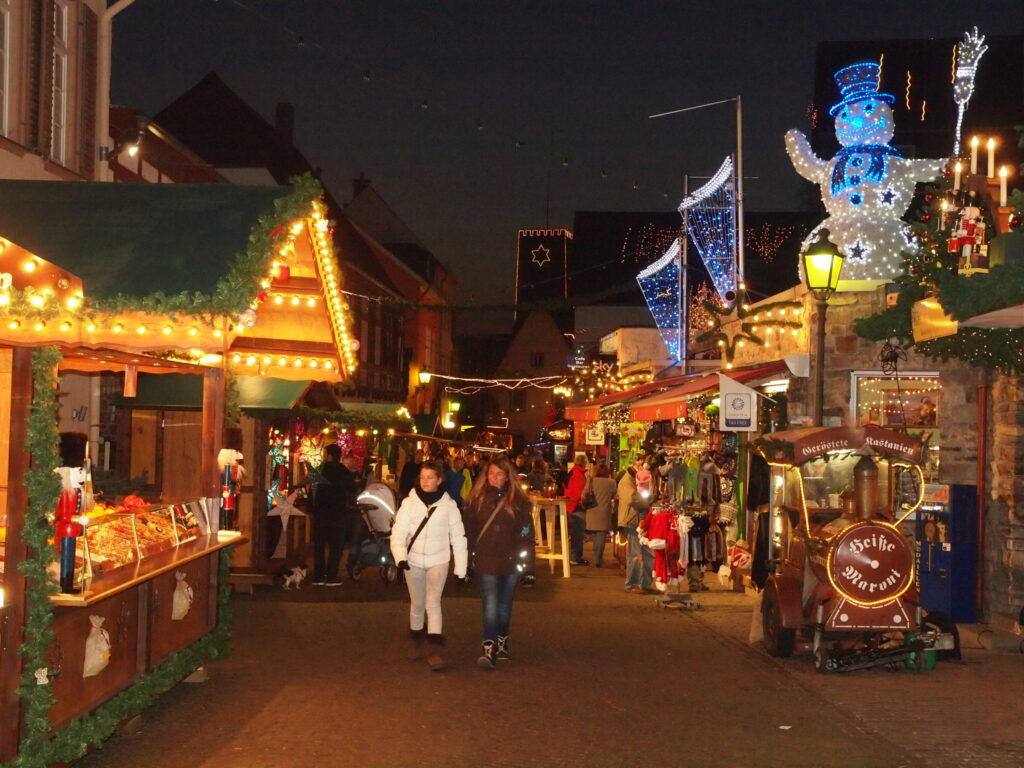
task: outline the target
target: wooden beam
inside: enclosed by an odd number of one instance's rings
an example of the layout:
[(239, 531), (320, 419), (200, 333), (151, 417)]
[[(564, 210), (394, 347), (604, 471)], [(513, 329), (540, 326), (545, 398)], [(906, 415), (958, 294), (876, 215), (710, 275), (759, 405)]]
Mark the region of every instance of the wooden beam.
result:
[(8, 485), (7, 506), (6, 566), (3, 585), (5, 601), (0, 628), (0, 761), (8, 761), (16, 755), (20, 737), (21, 705), (17, 692), (22, 668), (22, 657), (17, 651), (22, 642), (27, 605), (25, 590), (25, 578), (17, 565), (25, 560), (26, 552), (23, 536), (24, 520), (28, 497), (24, 481), (29, 464), (27, 445), (27, 423), (33, 388), (32, 373), (32, 350), (28, 347), (1, 351), (10, 364), (10, 421), (7, 435), (8, 469), (4, 484)]
[(226, 395), (224, 370), (220, 368), (209, 368), (204, 371), (201, 443), (200, 480), (200, 494), (206, 498), (217, 498), (220, 494), (220, 480), (217, 465), (217, 455), (223, 444), (224, 412)]

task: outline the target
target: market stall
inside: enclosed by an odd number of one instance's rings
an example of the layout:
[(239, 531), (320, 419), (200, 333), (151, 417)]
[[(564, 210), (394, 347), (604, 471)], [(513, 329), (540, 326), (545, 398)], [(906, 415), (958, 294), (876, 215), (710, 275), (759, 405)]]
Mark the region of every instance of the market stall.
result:
[[(231, 186), (59, 184), (2, 181), (0, 219), (0, 398), (0, 487), (4, 504), (3, 616), (0, 658), (0, 760), (27, 753), (42, 764), (74, 759), (202, 664), (227, 650), (227, 577), (231, 548), (245, 543), (245, 532), (225, 529), (222, 502), (222, 472), (217, 459), (224, 446), (225, 412), (232, 410), (230, 381), (238, 374), (294, 380), (343, 381), (355, 365), (334, 253), (316, 182), (296, 179), (294, 188), (248, 188)], [(182, 419), (141, 420), (122, 434), (113, 428), (118, 399), (136, 396), (140, 375), (183, 373), (200, 392), (201, 410)], [(131, 463), (148, 461), (153, 450), (165, 484), (134, 492)], [(57, 453), (58, 431), (82, 437), (82, 461)]]

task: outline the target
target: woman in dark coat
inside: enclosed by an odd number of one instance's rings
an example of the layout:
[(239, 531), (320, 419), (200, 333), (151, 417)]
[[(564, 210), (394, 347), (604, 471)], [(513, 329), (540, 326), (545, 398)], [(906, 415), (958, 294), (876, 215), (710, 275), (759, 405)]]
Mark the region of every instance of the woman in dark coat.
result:
[(473, 568), (480, 591), (483, 617), (483, 642), (478, 664), (482, 669), (494, 669), (497, 661), (510, 659), (509, 628), (514, 590), (522, 576), (532, 581), (534, 572), (535, 544), (530, 501), (516, 480), (515, 470), (506, 458), (496, 458), (489, 463), (480, 475), (465, 502), (463, 514), (467, 539), (472, 556)]

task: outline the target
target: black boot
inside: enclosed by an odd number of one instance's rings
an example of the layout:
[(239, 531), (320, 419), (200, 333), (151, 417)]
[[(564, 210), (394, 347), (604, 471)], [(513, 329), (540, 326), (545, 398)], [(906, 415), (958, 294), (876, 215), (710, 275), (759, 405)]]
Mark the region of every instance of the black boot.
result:
[(424, 642), (426, 635), (426, 630), (422, 628), (418, 630), (409, 629), (409, 640), (408, 657), (411, 661), (415, 661), (423, 659), (425, 654), (424, 647)]
[(441, 652), (445, 644), (445, 639), (443, 635), (439, 634), (427, 634), (427, 642), (429, 647), (427, 660), (431, 670), (436, 672), (443, 671), (446, 667), (446, 663)]
[(486, 670), (491, 670), (495, 668), (496, 644), (490, 640), (485, 640), (482, 645), (482, 655), (478, 658), (477, 663), (480, 668)]
[(495, 661), (499, 661), (503, 660), (507, 661), (511, 659), (510, 652), (509, 637), (498, 635), (495, 657)]

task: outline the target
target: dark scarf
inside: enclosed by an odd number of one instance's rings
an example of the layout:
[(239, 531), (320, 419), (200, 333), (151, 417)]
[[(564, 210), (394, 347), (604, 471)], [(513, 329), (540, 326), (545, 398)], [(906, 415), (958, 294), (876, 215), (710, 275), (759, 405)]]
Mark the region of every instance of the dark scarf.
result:
[[(862, 180), (880, 182), (886, 174), (886, 157), (901, 157), (900, 152), (889, 145), (875, 144), (844, 147), (836, 155), (836, 160), (831, 179), (831, 191), (834, 196), (848, 186), (857, 186), (847, 178), (860, 176)], [(869, 155), (868, 168), (851, 168), (849, 174), (847, 168), (852, 155)]]
[(447, 491), (442, 487), (433, 492), (429, 493), (423, 490), (417, 485), (414, 490), (419, 499), (428, 507), (438, 503)]

